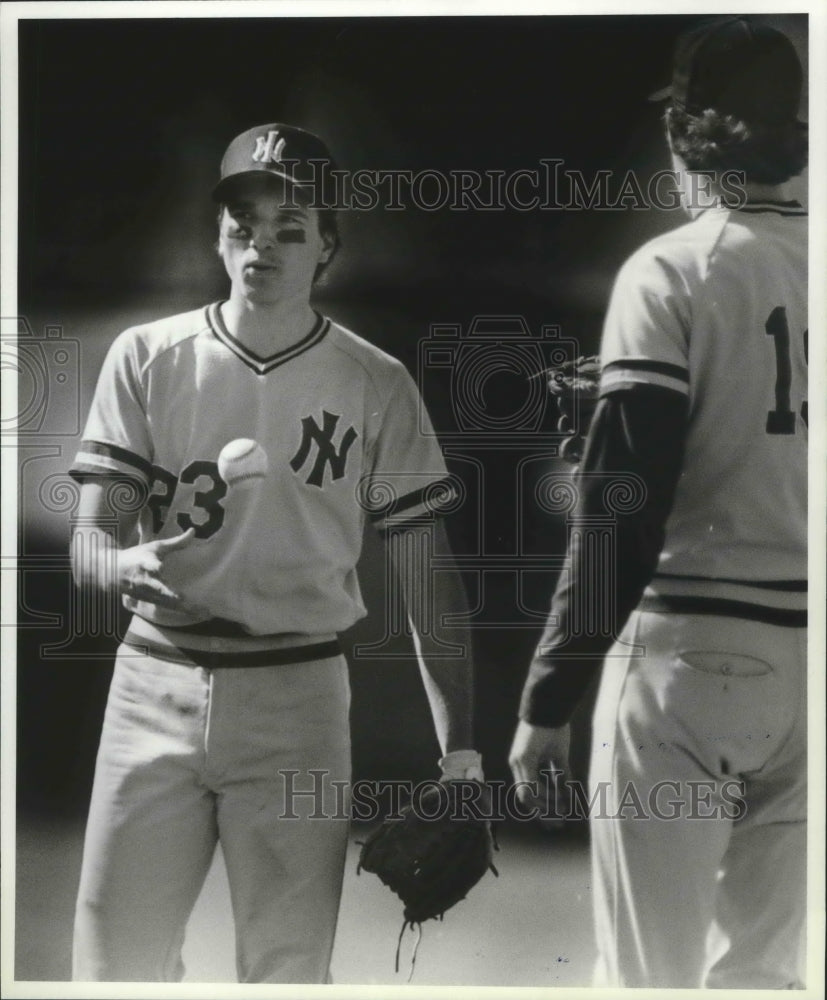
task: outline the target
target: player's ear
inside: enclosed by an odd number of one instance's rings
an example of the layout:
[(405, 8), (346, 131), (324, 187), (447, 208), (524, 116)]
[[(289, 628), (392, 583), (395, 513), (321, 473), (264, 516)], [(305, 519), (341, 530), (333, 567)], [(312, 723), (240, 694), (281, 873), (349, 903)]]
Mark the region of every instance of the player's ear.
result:
[(323, 264), (328, 262), (334, 252), (336, 245), (336, 239), (335, 234), (323, 229), (320, 233), (322, 240), (322, 249), (319, 256), (319, 263)]
[(219, 257), (223, 260), (223, 255), (221, 239), (221, 233), (226, 207), (223, 203), (219, 206), (216, 219), (219, 235), (213, 245), (215, 251)]

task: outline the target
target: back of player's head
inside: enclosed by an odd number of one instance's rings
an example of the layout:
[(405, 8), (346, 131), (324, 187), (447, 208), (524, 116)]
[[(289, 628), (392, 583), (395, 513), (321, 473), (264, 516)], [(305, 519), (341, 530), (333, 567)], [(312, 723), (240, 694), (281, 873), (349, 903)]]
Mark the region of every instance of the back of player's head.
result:
[(797, 120), (803, 80), (802, 68), (793, 44), (784, 34), (766, 25), (755, 23), (744, 17), (725, 17), (705, 20), (679, 37), (674, 53), (672, 82), (669, 92), (673, 106), (696, 115), (708, 109), (740, 119), (750, 124), (781, 125)]
[(742, 170), (749, 180), (777, 185), (800, 172), (807, 161), (807, 129), (798, 119), (804, 72), (794, 46), (785, 34), (745, 17), (718, 17), (705, 20), (680, 36), (674, 51), (672, 85), (657, 96), (671, 99), (666, 117), (673, 148), (691, 171)]

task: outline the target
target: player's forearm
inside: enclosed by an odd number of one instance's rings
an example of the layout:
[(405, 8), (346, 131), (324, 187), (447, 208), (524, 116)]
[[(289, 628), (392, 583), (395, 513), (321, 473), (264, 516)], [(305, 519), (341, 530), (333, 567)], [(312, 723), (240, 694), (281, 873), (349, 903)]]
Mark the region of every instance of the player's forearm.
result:
[[(424, 687), (429, 703), (439, 743), (443, 753), (472, 747), (473, 683), (473, 663), (470, 631), (466, 625), (453, 623), (467, 618), (468, 606), (464, 587), (459, 573), (453, 565), (445, 529), (440, 521), (422, 528), (415, 528), (395, 534), (388, 539), (389, 549), (396, 571), (396, 578), (402, 589), (412, 630)], [(432, 557), (439, 554), (439, 569), (435, 569)]]
[[(612, 594), (604, 592), (601, 597), (595, 597), (594, 588), (604, 588), (609, 581), (587, 577), (578, 569), (589, 556), (581, 556), (581, 546), (577, 541), (569, 549), (564, 583), (555, 592), (547, 625), (541, 638), (529, 670), (520, 705), (520, 718), (536, 726), (557, 727), (566, 724), (599, 671), (605, 656), (639, 601), (658, 558), (648, 551), (648, 560), (634, 540), (638, 532), (627, 525), (627, 530), (615, 536), (614, 563), (625, 584)], [(594, 607), (615, 607), (610, 626), (594, 631), (584, 629), (584, 610), (587, 601)]]
[[(413, 618), (415, 641), (423, 683), (429, 703), (438, 740), (443, 754), (473, 747), (473, 662), (470, 630), (466, 627), (441, 625), (444, 618), (464, 615), (467, 611), (467, 603), (459, 573), (436, 573), (442, 579), (435, 586), (433, 616), (433, 627), (428, 631), (417, 627)], [(451, 644), (453, 655), (449, 655), (445, 644)]]
[(450, 753), (454, 750), (465, 750), (474, 747), (473, 719), (474, 703), (473, 697), (474, 687), (470, 637), (465, 629), (451, 629), (449, 640), (461, 647), (462, 651), (456, 658), (446, 658), (444, 646), (438, 646), (432, 635), (421, 636), (415, 631), (415, 639), (420, 671), (434, 722), (437, 738), (443, 754)]
[(119, 589), (122, 570), (121, 552), (125, 548), (124, 541), (133, 537), (138, 515), (136, 511), (121, 511), (114, 515), (110, 502), (112, 487), (116, 481), (103, 477), (92, 477), (82, 482), (78, 512), (78, 519), (71, 539), (70, 553), (73, 576), (78, 587), (106, 590)]
[(118, 587), (118, 550), (114, 537), (110, 532), (99, 527), (90, 525), (76, 528), (72, 536), (70, 552), (72, 570), (75, 583), (79, 588), (108, 591)]
[[(567, 556), (567, 567), (553, 598), (549, 621), (530, 668), (520, 705), (520, 718), (535, 725), (555, 727), (566, 723), (602, 665), (603, 659), (641, 598), (656, 569), (682, 463), (687, 407), (685, 398), (664, 390), (649, 388), (611, 395), (601, 403), (590, 433), (577, 481), (580, 493), (578, 516), (586, 519), (585, 532), (589, 516), (605, 520), (605, 494), (613, 475), (634, 474), (643, 484), (643, 500), (637, 508), (615, 516), (613, 546), (613, 576), (607, 576), (609, 567), (595, 570), (593, 561), (582, 551), (584, 531), (574, 534)], [(586, 608), (613, 608), (612, 620), (599, 630), (586, 629)]]

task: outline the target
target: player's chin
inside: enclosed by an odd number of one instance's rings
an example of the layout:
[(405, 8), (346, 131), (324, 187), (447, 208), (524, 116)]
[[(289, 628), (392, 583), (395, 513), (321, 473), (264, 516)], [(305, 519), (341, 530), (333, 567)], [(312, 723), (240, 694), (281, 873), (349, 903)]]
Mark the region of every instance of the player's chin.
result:
[(251, 302), (260, 303), (277, 302), (283, 295), (283, 290), (280, 283), (274, 277), (266, 278), (256, 275), (248, 277), (246, 273), (242, 276), (240, 284), (246, 299)]

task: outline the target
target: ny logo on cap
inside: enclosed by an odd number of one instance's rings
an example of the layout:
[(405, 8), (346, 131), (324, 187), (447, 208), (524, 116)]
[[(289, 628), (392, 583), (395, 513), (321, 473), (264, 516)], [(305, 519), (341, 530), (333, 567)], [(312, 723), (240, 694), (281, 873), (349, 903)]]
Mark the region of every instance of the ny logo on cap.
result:
[(260, 136), (256, 137), (256, 148), (252, 155), (254, 161), (263, 163), (272, 162), (277, 163), (281, 162), (286, 139), (280, 138), (277, 130), (270, 130), (266, 137)]

